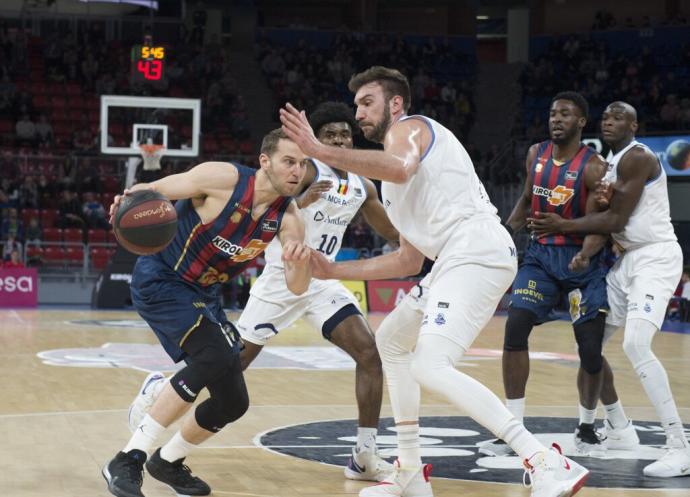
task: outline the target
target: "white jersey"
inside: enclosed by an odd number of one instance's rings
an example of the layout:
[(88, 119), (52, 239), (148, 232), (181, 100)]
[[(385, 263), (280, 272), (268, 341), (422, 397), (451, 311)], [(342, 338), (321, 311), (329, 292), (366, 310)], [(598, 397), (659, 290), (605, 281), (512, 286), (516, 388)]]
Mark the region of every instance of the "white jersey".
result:
[[(615, 241), (627, 250), (650, 244), (677, 240), (671, 221), (666, 175), (663, 167), (659, 164), (660, 174), (654, 179), (647, 181), (640, 198), (625, 227), (621, 232), (611, 234)], [(636, 146), (643, 147), (652, 153), (645, 144), (633, 140), (629, 145), (614, 155), (608, 157), (609, 167), (604, 179), (612, 184), (617, 178), (617, 166), (624, 155), (632, 148)]]
[[(343, 179), (329, 166), (315, 159), (311, 159), (317, 170), (317, 175), (315, 181), (324, 180), (330, 180), (332, 184), (330, 189), (321, 195), (321, 199), (300, 210), (305, 226), (305, 242), (307, 246), (323, 253), (329, 260), (333, 261), (342, 244), (344, 233), (367, 197), (366, 187), (361, 177), (351, 173), (347, 173), (347, 180)], [(271, 242), (265, 252), (266, 266), (274, 266), (283, 267), (282, 258), (282, 246), (276, 236)]]
[(477, 176), (471, 159), (462, 145), (452, 132), (435, 121), (423, 116), (409, 116), (402, 119), (421, 119), (430, 127), (432, 139), (428, 149), (423, 156), (416, 172), (407, 182), (401, 184), (382, 182), (382, 195), (385, 209), (392, 223), (404, 238), (430, 259), (436, 259), (449, 238), (460, 228), (458, 224), (465, 220), (483, 215), (499, 221), (496, 208), (492, 205), (482, 183)]

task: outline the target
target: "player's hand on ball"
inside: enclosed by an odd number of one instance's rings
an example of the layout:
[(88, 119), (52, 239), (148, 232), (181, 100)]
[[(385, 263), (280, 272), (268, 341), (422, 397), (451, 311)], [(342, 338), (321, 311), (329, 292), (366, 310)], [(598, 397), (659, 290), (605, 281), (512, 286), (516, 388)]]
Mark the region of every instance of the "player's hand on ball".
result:
[(322, 194), (327, 192), (332, 186), (332, 182), (329, 180), (322, 180), (313, 182), (300, 198), (299, 198), (297, 202), (300, 209), (304, 208), (310, 205), (320, 199)]
[(114, 223), (115, 214), (124, 197), (125, 196), (130, 194), (132, 190), (125, 189), (122, 195), (117, 195), (113, 198), (113, 202), (110, 206), (109, 211), (109, 222), (112, 227)]
[(601, 180), (596, 183), (596, 187), (594, 193), (597, 205), (600, 209), (607, 209), (610, 203), (610, 200), (613, 193), (613, 184), (605, 180)]
[(300, 265), (308, 263), (310, 256), (310, 250), (304, 243), (290, 240), (283, 245), (282, 261)]
[(319, 279), (332, 279), (331, 269), (334, 264), (329, 260), (320, 252), (312, 249), (310, 261), (312, 270), (312, 277)]
[(317, 152), (322, 145), (315, 136), (312, 128), (307, 119), (304, 111), (299, 111), (288, 102), (284, 108), (280, 108), (280, 119), (282, 124), (282, 128), (289, 138), (295, 142), (306, 155), (313, 157), (317, 157)]
[(578, 252), (571, 261), (568, 266), (569, 270), (575, 272), (579, 272), (585, 270), (589, 266), (590, 262), (590, 258), (582, 253), (583, 252)]

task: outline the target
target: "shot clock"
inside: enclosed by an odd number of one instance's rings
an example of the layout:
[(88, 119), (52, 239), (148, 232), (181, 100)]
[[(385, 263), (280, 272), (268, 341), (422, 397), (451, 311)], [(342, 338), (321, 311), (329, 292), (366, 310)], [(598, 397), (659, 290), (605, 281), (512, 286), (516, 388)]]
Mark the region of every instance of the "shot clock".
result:
[(133, 46), (131, 53), (131, 79), (132, 83), (154, 83), (164, 81), (165, 76), (166, 51), (165, 47), (146, 43), (146, 44)]

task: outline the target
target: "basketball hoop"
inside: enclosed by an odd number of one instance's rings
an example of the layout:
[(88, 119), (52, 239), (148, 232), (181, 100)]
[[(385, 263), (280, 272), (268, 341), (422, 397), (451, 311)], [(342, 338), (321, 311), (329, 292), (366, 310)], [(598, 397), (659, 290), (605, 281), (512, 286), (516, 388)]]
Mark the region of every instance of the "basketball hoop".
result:
[(141, 155), (143, 159), (143, 169), (149, 171), (158, 170), (162, 169), (160, 163), (165, 147), (159, 144), (140, 144), (139, 147)]

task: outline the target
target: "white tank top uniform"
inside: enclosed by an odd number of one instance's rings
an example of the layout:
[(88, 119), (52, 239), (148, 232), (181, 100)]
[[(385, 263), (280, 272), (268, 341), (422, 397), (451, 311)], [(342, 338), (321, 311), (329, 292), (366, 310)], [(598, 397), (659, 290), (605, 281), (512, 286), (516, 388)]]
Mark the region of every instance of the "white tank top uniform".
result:
[[(616, 263), (607, 276), (607, 287), (609, 302), (611, 309), (607, 319), (607, 323), (622, 326), (628, 317), (641, 318), (650, 321), (660, 328), (663, 322), (668, 303), (680, 279), (682, 271), (682, 251), (679, 245), (671, 222), (666, 173), (659, 163), (659, 175), (647, 181), (640, 198), (624, 229), (620, 232), (611, 234), (614, 241), (626, 251)], [(627, 152), (635, 147), (641, 147), (652, 153), (647, 146), (634, 140), (630, 144), (608, 159), (609, 165), (604, 179), (613, 184), (618, 178), (618, 164)]]
[(498, 303), (515, 276), (517, 269), (516, 249), (510, 236), (501, 225), (497, 212), (476, 173), (471, 159), (462, 145), (452, 132), (435, 121), (424, 116), (407, 116), (402, 119), (419, 119), (428, 125), (433, 137), (414, 175), (402, 184), (382, 182), (383, 203), (390, 220), (403, 237), (427, 257), (436, 261), (425, 282), (430, 286), (422, 323), (422, 333), (441, 334), (467, 348), (492, 316)]
[[(354, 304), (358, 309), (358, 304), (352, 293), (337, 280), (312, 280), (306, 292), (299, 296), (292, 293), (287, 287), (282, 259), (282, 247), (277, 237), (270, 243), (265, 252), (266, 268), (250, 289), (250, 299), (238, 322), (238, 329), (243, 338), (262, 346), (274, 335), (293, 324), (296, 320), (303, 317), (315, 328), (322, 330), (324, 323), (347, 304)], [(361, 177), (349, 172), (344, 180), (332, 168), (316, 159), (311, 159), (317, 171), (316, 180), (331, 180), (331, 188), (321, 195), (321, 199), (300, 210), (305, 226), (305, 242), (309, 247), (319, 251), (327, 258), (333, 262), (341, 246), (346, 229), (367, 198), (366, 187)]]

